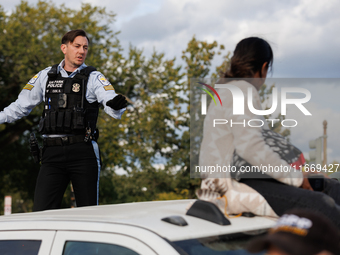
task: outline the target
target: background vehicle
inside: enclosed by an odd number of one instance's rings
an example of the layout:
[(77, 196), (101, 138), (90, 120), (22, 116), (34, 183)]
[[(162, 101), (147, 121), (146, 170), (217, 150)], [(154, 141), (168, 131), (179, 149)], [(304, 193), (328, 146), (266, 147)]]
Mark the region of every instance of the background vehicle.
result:
[[(139, 254), (143, 255), (214, 254), (248, 254), (243, 248), (248, 240), (254, 236), (263, 233), (275, 223), (275, 219), (260, 217), (247, 217), (241, 216), (227, 220), (215, 206), (210, 203), (198, 200), (175, 200), (168, 201), (145, 202), (87, 207), (11, 215), (0, 217), (0, 254), (31, 255), (35, 254), (44, 255), (64, 255), (113, 254), (134, 255)], [(191, 216), (186, 214), (191, 203), (196, 203), (188, 212)]]

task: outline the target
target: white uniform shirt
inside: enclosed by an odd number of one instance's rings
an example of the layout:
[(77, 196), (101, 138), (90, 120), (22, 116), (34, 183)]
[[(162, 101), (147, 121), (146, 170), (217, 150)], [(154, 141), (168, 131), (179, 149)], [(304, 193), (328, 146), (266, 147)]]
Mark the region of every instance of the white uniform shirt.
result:
[[(7, 122), (10, 123), (15, 121), (29, 114), (35, 106), (39, 105), (43, 101), (45, 101), (45, 95), (46, 85), (48, 78), (48, 73), (52, 67), (48, 67), (37, 74), (30, 80), (19, 94), (18, 99), (0, 112), (0, 124)], [(110, 83), (104, 76), (104, 75), (97, 71), (93, 71), (89, 76), (87, 85), (86, 96), (87, 101), (90, 103), (97, 101), (104, 106), (104, 111), (115, 119), (120, 119), (126, 108), (119, 110), (115, 110), (108, 106), (106, 106), (106, 102), (117, 96), (113, 87)], [(87, 66), (83, 64), (72, 73), (69, 75), (64, 69), (64, 59), (58, 66), (57, 71), (61, 76), (66, 78), (68, 77), (72, 78), (81, 70)]]

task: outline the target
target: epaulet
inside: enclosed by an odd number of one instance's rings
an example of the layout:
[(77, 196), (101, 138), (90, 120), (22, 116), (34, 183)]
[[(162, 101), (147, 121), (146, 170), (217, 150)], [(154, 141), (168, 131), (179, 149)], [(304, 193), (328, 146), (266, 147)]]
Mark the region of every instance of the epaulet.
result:
[(97, 70), (95, 67), (91, 66), (87, 66), (87, 67), (81, 70), (80, 71), (79, 73), (88, 77), (90, 74), (92, 72)]
[(54, 64), (48, 72), (48, 76), (51, 77), (55, 77), (57, 74), (57, 68), (59, 64), (55, 64), (55, 66)]

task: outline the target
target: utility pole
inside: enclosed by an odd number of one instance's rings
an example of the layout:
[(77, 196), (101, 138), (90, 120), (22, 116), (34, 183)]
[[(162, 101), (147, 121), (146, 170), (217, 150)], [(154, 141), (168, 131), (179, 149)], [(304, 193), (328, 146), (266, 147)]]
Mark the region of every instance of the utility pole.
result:
[(321, 136), (314, 140), (309, 141), (309, 145), (310, 149), (312, 149), (309, 153), (310, 162), (308, 163), (318, 165), (322, 165), (323, 161), (322, 160), (322, 141), (323, 137)]
[(323, 122), (323, 128), (324, 132), (323, 137), (324, 138), (323, 141), (323, 166), (327, 166), (327, 122), (325, 119)]

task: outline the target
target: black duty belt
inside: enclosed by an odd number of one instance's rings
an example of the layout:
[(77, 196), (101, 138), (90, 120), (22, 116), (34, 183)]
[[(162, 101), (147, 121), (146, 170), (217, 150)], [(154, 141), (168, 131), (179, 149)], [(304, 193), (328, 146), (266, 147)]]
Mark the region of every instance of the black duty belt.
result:
[(43, 141), (44, 146), (60, 146), (67, 145), (84, 142), (84, 135), (78, 135), (74, 136), (57, 137), (49, 138), (44, 138)]

